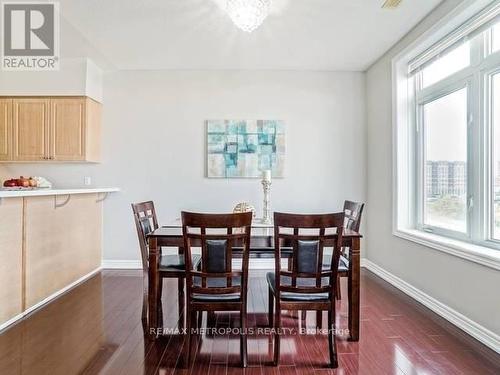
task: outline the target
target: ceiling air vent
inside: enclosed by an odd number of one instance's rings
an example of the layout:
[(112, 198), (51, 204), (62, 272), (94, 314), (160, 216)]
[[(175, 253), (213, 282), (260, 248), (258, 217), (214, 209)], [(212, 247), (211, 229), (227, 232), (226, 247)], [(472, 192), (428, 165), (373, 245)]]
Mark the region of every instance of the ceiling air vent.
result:
[(382, 8), (390, 9), (394, 9), (398, 7), (400, 4), (402, 0), (386, 0), (382, 6)]

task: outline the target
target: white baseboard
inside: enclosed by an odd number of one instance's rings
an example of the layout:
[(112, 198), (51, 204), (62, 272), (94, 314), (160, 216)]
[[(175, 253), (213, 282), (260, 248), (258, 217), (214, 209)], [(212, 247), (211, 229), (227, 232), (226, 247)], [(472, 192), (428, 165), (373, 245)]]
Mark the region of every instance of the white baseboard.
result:
[(43, 300), (32, 306), (27, 309), (21, 313), (0, 325), (0, 332), (1, 332), (19, 320), (48, 303), (90, 278), (103, 269), (99, 267), (94, 270), (78, 279), (65, 287), (52, 294)]
[(459, 328), (496, 352), (500, 354), (500, 336), (460, 313), (420, 290), (398, 277), (392, 274), (376, 264), (367, 259), (363, 258), (361, 261), (361, 266), (366, 268), (400, 290)]

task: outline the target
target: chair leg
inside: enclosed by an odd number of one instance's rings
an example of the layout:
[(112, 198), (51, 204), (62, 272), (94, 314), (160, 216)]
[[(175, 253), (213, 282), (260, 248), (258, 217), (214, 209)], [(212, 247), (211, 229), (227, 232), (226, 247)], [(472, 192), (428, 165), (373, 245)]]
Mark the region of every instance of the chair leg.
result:
[(207, 314), (207, 328), (215, 328), (216, 326), (216, 315), (214, 311), (208, 311)]
[(163, 314), (162, 297), (163, 283), (163, 279), (161, 276), (159, 279), (158, 289), (157, 302), (157, 314), (158, 318), (157, 323), (157, 327), (155, 328), (162, 328), (163, 326)]
[(336, 298), (337, 300), (341, 300), (341, 286), (340, 281), (341, 279), (339, 275), (337, 275), (337, 279), (336, 292)]
[(241, 331), (240, 334), (240, 344), (241, 362), (241, 366), (244, 368), (248, 367), (247, 366), (247, 357), (248, 359), (247, 350), (247, 331), (246, 333), (247, 326), (246, 322), (247, 318), (246, 308), (243, 308), (240, 312)]
[(179, 323), (179, 327), (180, 329), (184, 328), (184, 318), (185, 303), (184, 282), (184, 278), (179, 278), (177, 279), (178, 283), (178, 303)]
[(334, 368), (338, 368), (337, 351), (336, 343), (335, 324), (335, 311), (329, 310), (328, 313), (328, 331), (329, 349), (330, 363), (330, 367)]
[(280, 302), (276, 301), (276, 305), (274, 321), (274, 358), (273, 362), (274, 366), (278, 366), (279, 365), (280, 357), (280, 331), (279, 333), (281, 326), (281, 312), (280, 308), (279, 303)]
[(268, 288), (268, 319), (269, 327), (273, 327), (274, 305), (274, 296), (271, 289), (272, 288)]
[(184, 350), (185, 350), (183, 367), (188, 369), (188, 367), (191, 362), (191, 350), (192, 328), (192, 321), (191, 317), (192, 313), (190, 310), (189, 306), (188, 306), (186, 314), (187, 319), (186, 320), (186, 333), (185, 346)]
[(322, 316), (323, 318), (322, 311), (317, 310), (319, 311), (316, 311), (316, 328), (318, 329), (322, 329), (323, 326), (322, 321)]

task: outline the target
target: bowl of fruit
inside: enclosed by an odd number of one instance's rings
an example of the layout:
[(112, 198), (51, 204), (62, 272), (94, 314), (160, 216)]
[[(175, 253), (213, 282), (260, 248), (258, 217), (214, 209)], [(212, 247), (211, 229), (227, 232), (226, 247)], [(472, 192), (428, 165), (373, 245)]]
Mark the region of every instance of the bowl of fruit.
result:
[(27, 178), (23, 176), (18, 177), (20, 178), (15, 179), (11, 179), (4, 181), (3, 186), (3, 190), (31, 190), (41, 188), (50, 188), (51, 184), (43, 178), (39, 177), (31, 177)]

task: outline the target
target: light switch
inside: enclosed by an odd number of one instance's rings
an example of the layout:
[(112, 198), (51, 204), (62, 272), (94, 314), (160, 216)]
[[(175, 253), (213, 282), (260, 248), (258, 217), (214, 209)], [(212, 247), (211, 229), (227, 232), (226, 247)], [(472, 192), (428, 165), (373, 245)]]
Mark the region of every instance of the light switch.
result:
[(85, 177), (84, 178), (84, 185), (86, 186), (90, 186), (92, 184), (92, 180), (91, 177), (87, 176)]

